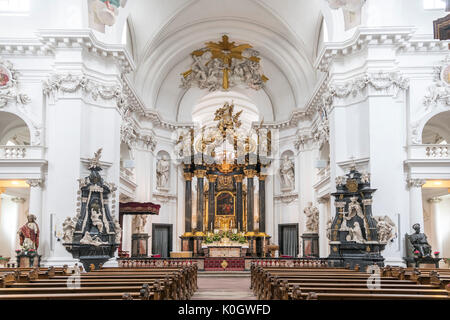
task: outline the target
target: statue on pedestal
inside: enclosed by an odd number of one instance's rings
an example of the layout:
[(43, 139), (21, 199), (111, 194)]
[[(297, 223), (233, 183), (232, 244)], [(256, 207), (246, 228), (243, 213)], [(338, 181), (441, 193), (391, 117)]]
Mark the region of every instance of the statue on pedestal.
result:
[(308, 233), (318, 233), (319, 223), (319, 211), (317, 207), (313, 206), (311, 202), (309, 202), (308, 205), (309, 206), (304, 209), (304, 214), (306, 215), (307, 219), (306, 224), (306, 228)]
[(145, 226), (147, 222), (147, 216), (145, 215), (135, 215), (133, 218), (134, 232), (132, 233), (136, 233), (140, 234), (145, 232)]
[(73, 257), (80, 260), (83, 264), (85, 270), (91, 270), (91, 264), (97, 269), (104, 263), (114, 256), (114, 253), (119, 245), (116, 240), (119, 239), (118, 235), (121, 231), (119, 227), (114, 223), (113, 218), (109, 209), (109, 198), (111, 194), (115, 192), (116, 188), (114, 184), (105, 182), (100, 174), (101, 168), (100, 160), (102, 149), (99, 149), (90, 160), (88, 168), (90, 172), (89, 176), (79, 180), (81, 205), (75, 218), (68, 217), (63, 224), (64, 235), (63, 237), (65, 249), (71, 253)]
[(39, 228), (36, 222), (36, 216), (32, 215), (28, 215), (27, 219), (27, 223), (20, 228), (18, 232), (19, 237), (20, 241), (20, 244), (22, 251), (37, 250), (39, 246), (39, 235), (40, 233)]
[(415, 231), (416, 232), (408, 236), (415, 250), (419, 251), (419, 256), (420, 258), (427, 257), (431, 257), (431, 247), (427, 241), (427, 237), (424, 233), (420, 233), (420, 224), (417, 223), (412, 226)]

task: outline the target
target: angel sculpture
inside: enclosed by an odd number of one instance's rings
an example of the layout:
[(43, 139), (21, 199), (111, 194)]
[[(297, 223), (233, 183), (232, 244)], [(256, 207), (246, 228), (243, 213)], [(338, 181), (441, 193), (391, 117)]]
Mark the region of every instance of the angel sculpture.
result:
[(67, 217), (64, 222), (63, 225), (63, 233), (64, 231), (63, 239), (64, 243), (71, 243), (73, 239), (73, 235), (75, 228), (75, 222), (69, 217)]
[(394, 222), (386, 215), (384, 216), (377, 216), (373, 218), (377, 221), (377, 227), (378, 237), (380, 242), (385, 243), (392, 242), (397, 236), (396, 226)]
[(233, 115), (234, 105), (232, 102), (230, 106), (230, 103), (226, 102), (223, 107), (218, 109), (215, 113), (214, 121), (219, 121), (217, 127), (221, 132), (224, 137), (227, 131), (231, 129), (238, 128), (240, 127), (242, 123), (239, 119), (243, 111), (242, 110)]

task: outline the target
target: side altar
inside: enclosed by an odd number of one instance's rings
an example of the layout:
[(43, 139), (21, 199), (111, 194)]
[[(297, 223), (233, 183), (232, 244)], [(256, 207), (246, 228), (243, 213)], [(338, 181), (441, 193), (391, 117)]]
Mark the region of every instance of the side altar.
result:
[[(240, 130), (241, 122), (239, 118), (242, 112), (233, 113), (234, 105), (227, 102), (215, 112), (216, 127), (204, 127), (199, 130), (190, 129), (182, 131), (179, 136), (177, 146), (179, 154), (182, 160), (185, 182), (185, 233), (180, 236), (183, 251), (192, 251), (195, 257), (218, 255), (222, 256), (227, 255), (236, 256), (240, 246), (239, 256), (265, 257), (265, 248), (269, 243), (270, 236), (265, 233), (266, 229), (265, 182), (267, 175), (267, 168), (271, 162), (271, 131), (260, 126), (251, 130)], [(257, 178), (259, 199), (258, 200), (258, 210), (255, 210), (255, 178)], [(192, 221), (194, 200), (196, 201), (196, 221)], [(231, 243), (216, 245), (222, 239), (229, 238)], [(193, 181), (196, 181), (196, 199), (193, 198)]]

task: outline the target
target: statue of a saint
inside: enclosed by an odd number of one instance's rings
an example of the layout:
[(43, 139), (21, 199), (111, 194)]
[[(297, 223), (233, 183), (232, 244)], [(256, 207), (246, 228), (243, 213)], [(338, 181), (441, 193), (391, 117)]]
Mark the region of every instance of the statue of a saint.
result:
[(295, 187), (295, 169), (293, 161), (289, 159), (288, 155), (284, 155), (279, 169), (281, 180), (281, 189), (284, 190), (293, 190)]
[(431, 257), (431, 247), (427, 241), (427, 237), (424, 233), (420, 233), (420, 224), (417, 223), (413, 225), (413, 229), (415, 230), (415, 233), (411, 234), (409, 237), (410, 240), (412, 245), (413, 245), (415, 250), (419, 251), (420, 257)]
[(160, 189), (168, 189), (169, 185), (169, 184), (170, 162), (167, 155), (165, 153), (159, 161), (158, 159), (156, 171), (157, 179), (157, 188)]
[(93, 226), (97, 227), (98, 231), (101, 233), (103, 232), (103, 228), (102, 215), (101, 213), (99, 204), (96, 202), (94, 202), (91, 207), (91, 219)]
[(40, 233), (39, 228), (36, 222), (36, 216), (30, 214), (27, 218), (27, 223), (20, 228), (18, 232), (20, 243), (22, 250), (26, 251), (32, 249), (37, 250), (39, 246), (39, 235)]
[(63, 233), (64, 231), (63, 239), (64, 243), (71, 243), (73, 239), (73, 236), (75, 228), (75, 222), (69, 217), (67, 217), (63, 224)]
[(306, 226), (307, 232), (312, 233), (318, 233), (319, 221), (319, 210), (315, 207), (313, 206), (311, 202), (309, 202), (307, 207), (304, 210), (304, 215), (305, 213), (307, 219), (306, 224)]
[(145, 226), (147, 221), (147, 217), (148, 216), (139, 214), (140, 215), (135, 215), (133, 218), (134, 232), (132, 233), (144, 233), (145, 231)]

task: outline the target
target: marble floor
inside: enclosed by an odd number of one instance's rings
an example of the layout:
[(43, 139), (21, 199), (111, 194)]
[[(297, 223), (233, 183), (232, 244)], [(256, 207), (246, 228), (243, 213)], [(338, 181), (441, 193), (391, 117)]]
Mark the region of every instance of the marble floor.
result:
[(241, 274), (209, 273), (199, 274), (198, 279), (198, 289), (191, 299), (194, 300), (257, 300), (250, 288), (250, 274)]

